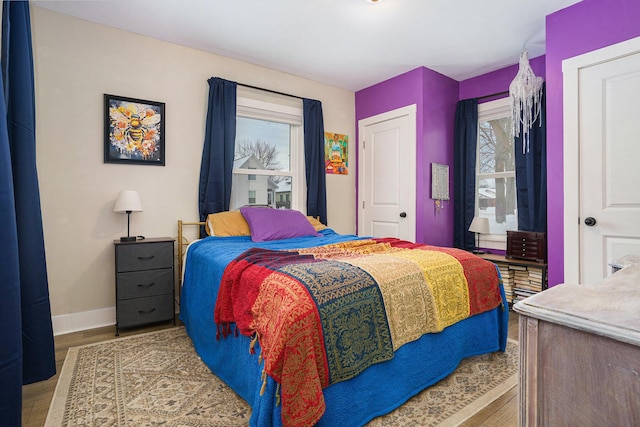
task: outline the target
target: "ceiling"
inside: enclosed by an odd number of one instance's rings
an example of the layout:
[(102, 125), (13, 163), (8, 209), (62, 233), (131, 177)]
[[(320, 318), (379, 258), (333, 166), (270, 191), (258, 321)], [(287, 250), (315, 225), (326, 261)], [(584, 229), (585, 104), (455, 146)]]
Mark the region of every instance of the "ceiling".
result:
[(173, 43), (214, 53), (354, 91), (359, 90), (421, 66), (460, 81), (518, 63), (520, 51), (526, 46), (531, 58), (545, 54), (545, 16), (575, 3), (580, 0), (382, 0), (374, 4), (364, 0), (325, 0), (321, 1), (295, 0), (81, 0), (74, 1), (47, 0), (31, 2), (36, 6)]

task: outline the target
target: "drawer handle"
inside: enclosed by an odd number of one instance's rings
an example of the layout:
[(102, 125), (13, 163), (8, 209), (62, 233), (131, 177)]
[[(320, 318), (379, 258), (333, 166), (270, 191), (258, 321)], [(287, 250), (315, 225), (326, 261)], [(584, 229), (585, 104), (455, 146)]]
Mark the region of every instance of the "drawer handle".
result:
[(152, 255), (147, 257), (138, 256), (137, 258), (140, 260), (150, 260), (156, 257), (154, 256), (156, 255)]
[(144, 288), (148, 288), (156, 284), (154, 283), (156, 282), (151, 282), (153, 283), (145, 284), (137, 284), (138, 287)]
[(149, 310), (139, 310), (138, 313), (141, 314), (149, 314), (155, 311), (157, 309), (153, 308)]

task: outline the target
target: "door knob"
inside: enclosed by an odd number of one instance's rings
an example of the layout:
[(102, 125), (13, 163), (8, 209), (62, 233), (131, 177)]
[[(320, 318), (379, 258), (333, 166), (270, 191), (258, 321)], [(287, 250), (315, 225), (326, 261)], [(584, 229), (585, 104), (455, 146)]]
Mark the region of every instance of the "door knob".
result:
[(406, 212), (402, 212), (398, 215), (402, 218), (405, 218), (407, 216)]
[(595, 218), (591, 217), (586, 217), (584, 221), (585, 225), (590, 226), (594, 226), (596, 223), (597, 222)]

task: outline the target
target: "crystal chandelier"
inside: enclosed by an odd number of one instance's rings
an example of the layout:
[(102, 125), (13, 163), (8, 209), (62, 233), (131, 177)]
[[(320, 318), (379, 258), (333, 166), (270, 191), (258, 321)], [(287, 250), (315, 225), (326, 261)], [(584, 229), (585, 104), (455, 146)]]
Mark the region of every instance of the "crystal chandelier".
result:
[(518, 73), (511, 83), (509, 87), (510, 102), (512, 114), (512, 129), (517, 138), (520, 134), (520, 125), (522, 125), (523, 139), (523, 154), (529, 151), (529, 131), (540, 115), (541, 107), (543, 78), (535, 75), (529, 63), (528, 51), (524, 48), (520, 56)]

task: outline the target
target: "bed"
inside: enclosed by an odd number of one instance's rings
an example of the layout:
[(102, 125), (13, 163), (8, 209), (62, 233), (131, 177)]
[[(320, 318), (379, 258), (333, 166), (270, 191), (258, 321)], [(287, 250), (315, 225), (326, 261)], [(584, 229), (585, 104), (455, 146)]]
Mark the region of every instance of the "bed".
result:
[[(452, 373), (463, 358), (506, 349), (508, 312), (499, 273), (493, 264), (465, 251), (417, 244), (396, 239), (376, 239), (340, 234), (312, 221), (313, 235), (275, 236), (261, 239), (245, 231), (217, 234), (192, 242), (183, 255), (183, 225), (205, 225), (179, 221), (179, 261), (184, 261), (179, 314), (196, 349), (206, 366), (252, 406), (251, 426), (359, 426), (402, 405), (409, 398)], [(275, 221), (268, 221), (267, 233), (273, 233)]]

